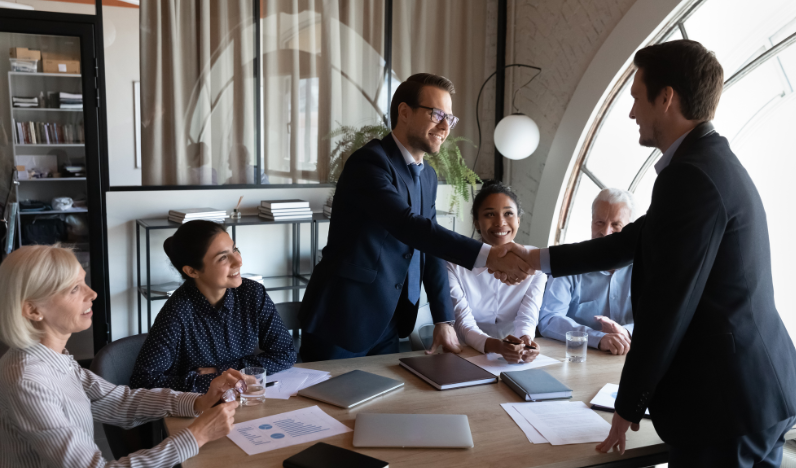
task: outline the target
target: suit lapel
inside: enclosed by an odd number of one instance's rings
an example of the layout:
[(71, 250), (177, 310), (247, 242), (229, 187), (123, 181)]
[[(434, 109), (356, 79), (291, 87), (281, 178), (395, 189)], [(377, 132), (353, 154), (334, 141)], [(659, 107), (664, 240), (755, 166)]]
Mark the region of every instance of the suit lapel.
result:
[[(389, 158), (390, 163), (393, 165), (395, 171), (403, 182), (409, 195), (409, 202), (410, 206), (414, 206), (421, 201), (414, 199), (414, 181), (401, 152), (396, 143), (391, 133), (381, 140), (382, 146)], [(424, 184), (421, 183), (421, 192)], [(422, 181), (422, 172), (421, 179)]]

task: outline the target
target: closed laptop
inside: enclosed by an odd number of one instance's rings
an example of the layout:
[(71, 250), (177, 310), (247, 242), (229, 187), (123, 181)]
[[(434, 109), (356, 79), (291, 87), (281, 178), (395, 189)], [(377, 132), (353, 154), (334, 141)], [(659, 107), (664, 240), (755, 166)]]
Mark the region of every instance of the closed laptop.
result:
[(309, 387), (299, 391), (298, 395), (313, 399), (344, 408), (350, 408), (403, 386), (403, 382), (363, 371), (355, 370)]
[(413, 448), (473, 448), (473, 441), (467, 415), (431, 414), (397, 414), (359, 413), (356, 419), (353, 442), (354, 447), (390, 447)]

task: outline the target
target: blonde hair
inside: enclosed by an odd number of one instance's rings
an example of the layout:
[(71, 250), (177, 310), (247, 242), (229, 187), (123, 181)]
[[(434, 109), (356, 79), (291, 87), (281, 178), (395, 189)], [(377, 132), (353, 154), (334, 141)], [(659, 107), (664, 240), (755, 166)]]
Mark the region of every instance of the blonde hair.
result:
[(0, 265), (0, 339), (11, 348), (25, 349), (40, 342), (41, 334), (22, 313), (24, 302), (38, 303), (45, 302), (54, 295), (71, 286), (78, 276), (81, 267), (71, 250), (57, 246), (33, 245), (35, 246), (24, 246), (10, 254)]

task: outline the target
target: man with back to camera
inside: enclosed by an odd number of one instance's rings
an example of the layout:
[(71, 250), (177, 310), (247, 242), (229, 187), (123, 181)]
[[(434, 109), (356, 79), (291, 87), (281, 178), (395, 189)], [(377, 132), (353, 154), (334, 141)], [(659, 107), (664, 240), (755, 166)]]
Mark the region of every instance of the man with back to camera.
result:
[(723, 137), (719, 136), (710, 122), (716, 112), (723, 85), (723, 71), (715, 56), (696, 41), (680, 40), (646, 47), (635, 54), (634, 64), (638, 67), (631, 90), (634, 103), (629, 115), (639, 126), (640, 144), (660, 149), (663, 154), (655, 167), (658, 174), (647, 214), (617, 233), (601, 239), (525, 252), (529, 264), (558, 276), (620, 267), (633, 262), (632, 297), (635, 325), (632, 345), (623, 369), (611, 431), (598, 450), (606, 452), (617, 446), (623, 454), (627, 428), (635, 430), (647, 406), (659, 436), (669, 445), (670, 467), (780, 467), (784, 435), (796, 422), (796, 350), (775, 307), (769, 241), (765, 210), (755, 185)]
[(309, 281), (300, 311), (300, 318), (303, 330), (300, 355), (305, 362), (399, 352), (398, 339), (412, 332), (417, 317), (421, 282), (425, 287), (435, 325), (431, 353), (439, 345), (446, 351), (461, 352), (451, 323), (454, 319), (445, 260), (469, 269), (485, 266), (505, 273), (506, 283), (518, 283), (532, 274), (526, 263), (503, 246), (494, 247), (442, 228), (436, 221), (437, 178), (434, 169), (423, 162), (424, 153), (436, 153), (458, 120), (452, 113), (453, 84), (444, 77), (424, 73), (411, 76), (396, 89), (390, 108), (392, 132), (380, 140), (372, 140), (348, 159), (336, 187), (327, 245)]
[[(630, 294), (632, 269), (632, 264), (622, 268), (554, 278), (548, 281), (539, 315), (539, 331), (545, 337), (565, 342), (567, 331), (584, 331), (588, 334), (588, 346), (617, 355), (624, 355), (629, 351), (634, 327)], [(606, 188), (597, 195), (592, 205), (591, 238), (596, 239), (621, 231), (631, 221), (634, 210), (633, 193), (615, 188)]]

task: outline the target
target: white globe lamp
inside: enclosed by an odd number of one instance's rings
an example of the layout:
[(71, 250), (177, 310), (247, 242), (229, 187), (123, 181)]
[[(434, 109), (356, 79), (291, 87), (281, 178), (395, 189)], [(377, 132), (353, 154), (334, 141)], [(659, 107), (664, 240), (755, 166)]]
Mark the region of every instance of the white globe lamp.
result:
[(537, 148), (540, 140), (540, 133), (537, 124), (529, 117), (523, 114), (512, 114), (502, 119), (495, 128), (494, 135), (494, 142), (499, 152), (505, 157), (514, 160), (518, 160), (526, 158), (532, 154)]

